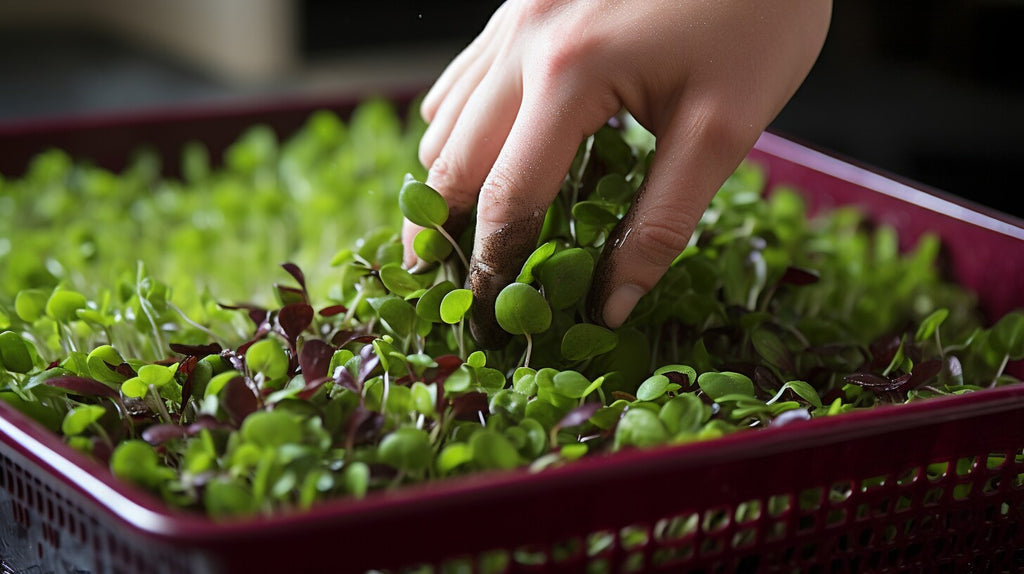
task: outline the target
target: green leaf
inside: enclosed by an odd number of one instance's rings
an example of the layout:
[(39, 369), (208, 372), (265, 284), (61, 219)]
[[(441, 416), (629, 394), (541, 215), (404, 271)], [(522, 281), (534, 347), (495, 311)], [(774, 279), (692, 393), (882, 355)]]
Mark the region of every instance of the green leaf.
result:
[(439, 312), (443, 322), (450, 324), (455, 324), (461, 321), (469, 310), (473, 301), (473, 295), (471, 290), (465, 289), (453, 289), (445, 295), (441, 301)]
[(56, 289), (46, 303), (46, 314), (55, 320), (60, 322), (67, 323), (78, 319), (77, 311), (86, 307), (87, 303), (86, 298), (81, 294), (72, 290)]
[(429, 467), (432, 461), (431, 443), (427, 432), (420, 429), (408, 427), (402, 427), (389, 434), (382, 439), (378, 449), (378, 456), (380, 461), (402, 471), (416, 473), (420, 472)]
[(823, 404), (816, 390), (811, 385), (804, 381), (796, 380), (786, 382), (777, 394), (776, 397), (769, 401), (768, 404), (775, 402), (776, 398), (780, 397), (785, 390), (789, 389), (816, 408), (821, 408)]
[(915, 341), (919, 343), (926, 341), (932, 337), (949, 315), (949, 309), (942, 308), (934, 311), (925, 318), (920, 324), (915, 334)]
[(590, 323), (578, 323), (569, 328), (563, 337), (561, 344), (561, 353), (564, 358), (571, 361), (582, 361), (612, 351), (618, 343), (618, 335), (609, 329)]
[(0, 334), (0, 366), (11, 372), (20, 373), (28, 373), (33, 367), (33, 359), (29, 347), (29, 343), (23, 339), (20, 335), (11, 331), (5, 331)]
[(242, 423), (239, 433), (244, 440), (260, 447), (279, 447), (286, 444), (298, 443), (302, 440), (303, 432), (301, 420), (296, 416), (286, 412), (275, 410), (273, 411), (258, 411), (249, 415)]
[(355, 461), (346, 464), (342, 471), (341, 482), (346, 493), (357, 499), (364, 498), (369, 488), (370, 474), (370, 470), (367, 464), (359, 461)]
[(589, 289), (591, 278), (594, 268), (594, 259), (588, 252), (580, 248), (571, 248), (556, 253), (536, 267), (535, 273), (539, 281), (543, 285), (545, 294), (552, 308), (558, 310), (568, 308), (580, 301)]
[(659, 413), (659, 418), (673, 435), (683, 434), (692, 434), (698, 432), (705, 416), (705, 408), (702, 400), (694, 393), (685, 393), (672, 398), (663, 405)]
[(418, 232), (413, 241), (413, 249), (415, 254), (421, 259), (429, 263), (441, 263), (452, 253), (453, 249), (452, 245), (443, 234), (433, 228), (424, 228)]
[(634, 447), (647, 448), (665, 443), (669, 437), (668, 430), (659, 418), (658, 414), (642, 408), (631, 408), (624, 413), (617, 426), (614, 439), (614, 449), (618, 450), (627, 447)]
[(448, 443), (441, 451), (438, 456), (436, 463), (437, 470), (442, 474), (447, 474), (459, 467), (473, 460), (473, 449), (469, 444), (461, 442)]
[(41, 289), (24, 289), (19, 291), (15, 298), (15, 312), (20, 319), (28, 323), (32, 323), (42, 317), (45, 310), (51, 292)]
[(121, 383), (121, 391), (125, 396), (133, 398), (144, 398), (149, 391), (149, 387), (140, 378), (136, 376), (127, 379)]
[(379, 273), (380, 278), (385, 287), (392, 293), (400, 297), (404, 297), (422, 288), (419, 282), (413, 275), (396, 263), (390, 263), (380, 268)]
[(556, 252), (556, 242), (552, 241), (547, 241), (536, 248), (526, 260), (515, 282), (530, 284), (534, 279), (533, 272), (535, 267), (550, 258)]
[(505, 436), (498, 432), (486, 428), (478, 431), (470, 437), (469, 445), (473, 453), (473, 461), (483, 469), (512, 469), (519, 465), (519, 457), (517, 449)]
[(1012, 311), (999, 319), (991, 329), (992, 333), (990, 343), (997, 352), (1007, 355), (1014, 360), (1024, 359), (1024, 312), (1018, 311)]
[(496, 300), (495, 309), (496, 319), (502, 329), (514, 335), (519, 335), (539, 333), (548, 329), (552, 318), (551, 309), (544, 297), (535, 288), (523, 283), (512, 283), (504, 288), (499, 294)]
[(637, 390), (636, 397), (642, 401), (652, 401), (657, 399), (664, 395), (668, 389), (671, 383), (667, 376), (661, 375), (653, 375), (642, 383)]
[(111, 366), (116, 367), (122, 364), (124, 360), (120, 353), (113, 347), (109, 345), (101, 345), (90, 352), (87, 357), (87, 364), (91, 377), (103, 383), (119, 385), (128, 378), (112, 369)]
[(394, 333), (400, 337), (407, 337), (415, 333), (416, 327), (416, 312), (414, 307), (408, 302), (402, 299), (395, 297), (388, 297), (382, 301), (378, 309), (380, 317)]
[(233, 479), (227, 478), (216, 478), (205, 485), (203, 493), (203, 503), (208, 513), (215, 518), (224, 518), (248, 515), (257, 511), (258, 504), (252, 492), (249, 488)]
[(289, 359), (286, 352), (278, 341), (272, 338), (265, 338), (254, 343), (246, 350), (245, 359), (247, 365), (251, 372), (263, 373), (269, 380), (277, 379), (286, 375), (289, 367)]
[(66, 414), (61, 425), (61, 431), (66, 436), (75, 436), (81, 434), (92, 424), (96, 422), (105, 415), (106, 411), (104, 407), (96, 405), (83, 405), (72, 409)]
[(570, 398), (577, 399), (582, 398), (592, 382), (580, 373), (572, 370), (568, 370), (559, 372), (553, 376), (554, 389), (560, 394)]
[(429, 288), (419, 299), (416, 305), (416, 312), (418, 316), (425, 320), (435, 323), (443, 322), (440, 312), (441, 305), (444, 297), (454, 290), (455, 286), (451, 281), (445, 280)]
[(447, 220), (449, 213), (448, 205), (442, 195), (426, 184), (415, 180), (409, 180), (401, 187), (398, 200), (400, 209), (407, 220), (415, 224), (424, 227), (442, 226)]
[(170, 366), (166, 366), (154, 364), (145, 365), (139, 368), (137, 372), (138, 377), (143, 384), (159, 388), (172, 381), (177, 370), (178, 362)]
[(688, 365), (676, 364), (669, 364), (656, 369), (653, 374), (658, 375), (663, 375), (667, 373), (679, 373), (685, 375), (687, 378), (689, 387), (695, 384), (698, 376), (696, 370), (692, 367)]
[(703, 392), (713, 400), (729, 395), (736, 394), (754, 397), (755, 391), (752, 381), (746, 376), (740, 373), (730, 372), (705, 372), (698, 377), (697, 383)]

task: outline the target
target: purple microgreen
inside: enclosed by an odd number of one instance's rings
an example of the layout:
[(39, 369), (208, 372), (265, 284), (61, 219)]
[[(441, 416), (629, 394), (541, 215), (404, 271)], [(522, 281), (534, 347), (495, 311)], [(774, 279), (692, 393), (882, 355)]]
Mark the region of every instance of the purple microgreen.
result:
[(321, 308), (318, 313), (321, 317), (331, 317), (348, 312), (348, 308), (343, 305), (332, 305)]
[(781, 284), (785, 284), (799, 286), (811, 285), (820, 282), (820, 275), (813, 269), (802, 268), (793, 266), (788, 266), (779, 281)]
[(45, 385), (53, 387), (60, 388), (77, 395), (88, 396), (98, 396), (117, 400), (120, 396), (116, 390), (94, 379), (76, 376), (59, 376), (45, 380)]
[(314, 310), (310, 305), (304, 302), (295, 302), (288, 304), (281, 308), (277, 315), (277, 322), (283, 332), (293, 347), (299, 335), (311, 326), (314, 316)]
[(176, 353), (192, 357), (202, 358), (208, 355), (221, 353), (223, 349), (220, 344), (215, 342), (210, 344), (200, 345), (192, 345), (177, 343), (169, 343), (170, 349)]
[(600, 402), (589, 402), (572, 409), (553, 427), (552, 433), (556, 433), (558, 429), (575, 427), (583, 424), (593, 416), (602, 406)]
[(256, 411), (260, 405), (260, 399), (246, 381), (241, 377), (234, 377), (227, 382), (218, 394), (220, 398), (220, 404), (234, 425), (238, 426), (245, 420), (247, 416)]

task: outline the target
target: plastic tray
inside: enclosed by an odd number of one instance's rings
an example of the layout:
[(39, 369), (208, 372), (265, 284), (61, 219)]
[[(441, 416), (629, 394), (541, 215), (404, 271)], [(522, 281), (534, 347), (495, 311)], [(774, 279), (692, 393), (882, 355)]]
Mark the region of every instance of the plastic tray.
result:
[[(800, 422), (700, 443), (621, 453), (535, 474), (517, 470), (369, 495), (364, 501), (330, 501), (306, 513), (224, 523), (168, 510), (150, 496), (116, 481), (105, 468), (77, 453), (21, 415), (0, 403), (0, 572), (268, 572), (465, 571), (546, 572), (867, 572), (872, 571), (1011, 572), (1024, 570), (1024, 448), (1024, 386), (1011, 386), (960, 396)], [(993, 316), (1024, 305), (1024, 228), (1019, 221), (855, 165), (775, 135), (765, 133), (750, 156), (768, 169), (770, 184), (787, 183), (807, 192), (814, 207), (856, 203), (897, 228), (908, 243), (927, 230), (941, 234), (950, 255), (954, 277), (977, 293), (985, 310)], [(194, 112), (154, 113), (0, 128), (0, 150), (15, 150), (26, 158), (43, 146), (58, 145), (80, 153), (87, 142), (112, 142), (97, 161), (116, 167), (132, 146), (143, 144), (170, 150), (191, 138), (227, 143), (246, 125), (264, 120), (285, 132), (316, 108), (350, 109), (351, 105), (320, 101)]]

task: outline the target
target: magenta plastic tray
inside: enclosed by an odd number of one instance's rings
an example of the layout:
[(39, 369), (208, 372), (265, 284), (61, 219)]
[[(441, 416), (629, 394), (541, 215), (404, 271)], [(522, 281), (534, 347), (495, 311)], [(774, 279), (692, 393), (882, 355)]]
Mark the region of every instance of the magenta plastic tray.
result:
[[(1024, 571), (1024, 480), (1024, 386), (1011, 386), (961, 396), (801, 422), (700, 443), (621, 453), (535, 474), (515, 470), (370, 495), (365, 501), (332, 501), (306, 513), (221, 524), (168, 510), (148, 495), (117, 482), (105, 468), (66, 447), (61, 440), (0, 403), (0, 572), (36, 569), (47, 572), (365, 572), (370, 570), (490, 572), (496, 563), (506, 572), (866, 572), (870, 571), (1009, 572)], [(767, 167), (771, 184), (790, 184), (806, 192), (815, 207), (855, 203), (897, 228), (909, 244), (926, 230), (942, 235), (957, 279), (975, 292), (992, 317), (1024, 304), (1024, 228), (1019, 221), (855, 165), (775, 135), (765, 133), (750, 157)], [(142, 114), (46, 125), (0, 127), (0, 151), (18, 148), (23, 158), (41, 142), (83, 152), (83, 142), (113, 142), (96, 161), (116, 167), (132, 146), (144, 143), (170, 150), (191, 138), (225, 143), (251, 122), (266, 121), (286, 132), (315, 108), (350, 109), (335, 102), (302, 102), (217, 111)]]

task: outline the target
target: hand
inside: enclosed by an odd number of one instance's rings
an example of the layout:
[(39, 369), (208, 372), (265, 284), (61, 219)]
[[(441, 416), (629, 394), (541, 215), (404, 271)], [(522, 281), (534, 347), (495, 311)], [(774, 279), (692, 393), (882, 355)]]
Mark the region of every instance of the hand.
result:
[[(428, 183), (445, 197), (456, 221), (466, 222), (476, 204), (476, 235), (468, 282), (475, 295), (472, 330), (481, 344), (496, 340), (493, 306), (497, 293), (516, 276), (522, 263), (534, 248), (548, 206), (554, 198), (581, 142), (624, 108), (657, 137), (657, 152), (633, 205), (607, 241), (588, 300), (590, 320), (619, 327), (642, 295), (653, 287), (688, 240), (711, 198), (806, 77), (824, 42), (831, 14), (831, 0), (509, 0), (497, 10), (481, 34), (451, 63), (424, 98), (421, 111), (430, 124), (420, 143), (420, 159), (429, 169)], [(403, 236), (408, 264), (415, 262), (411, 242), (419, 228), (406, 221)]]

